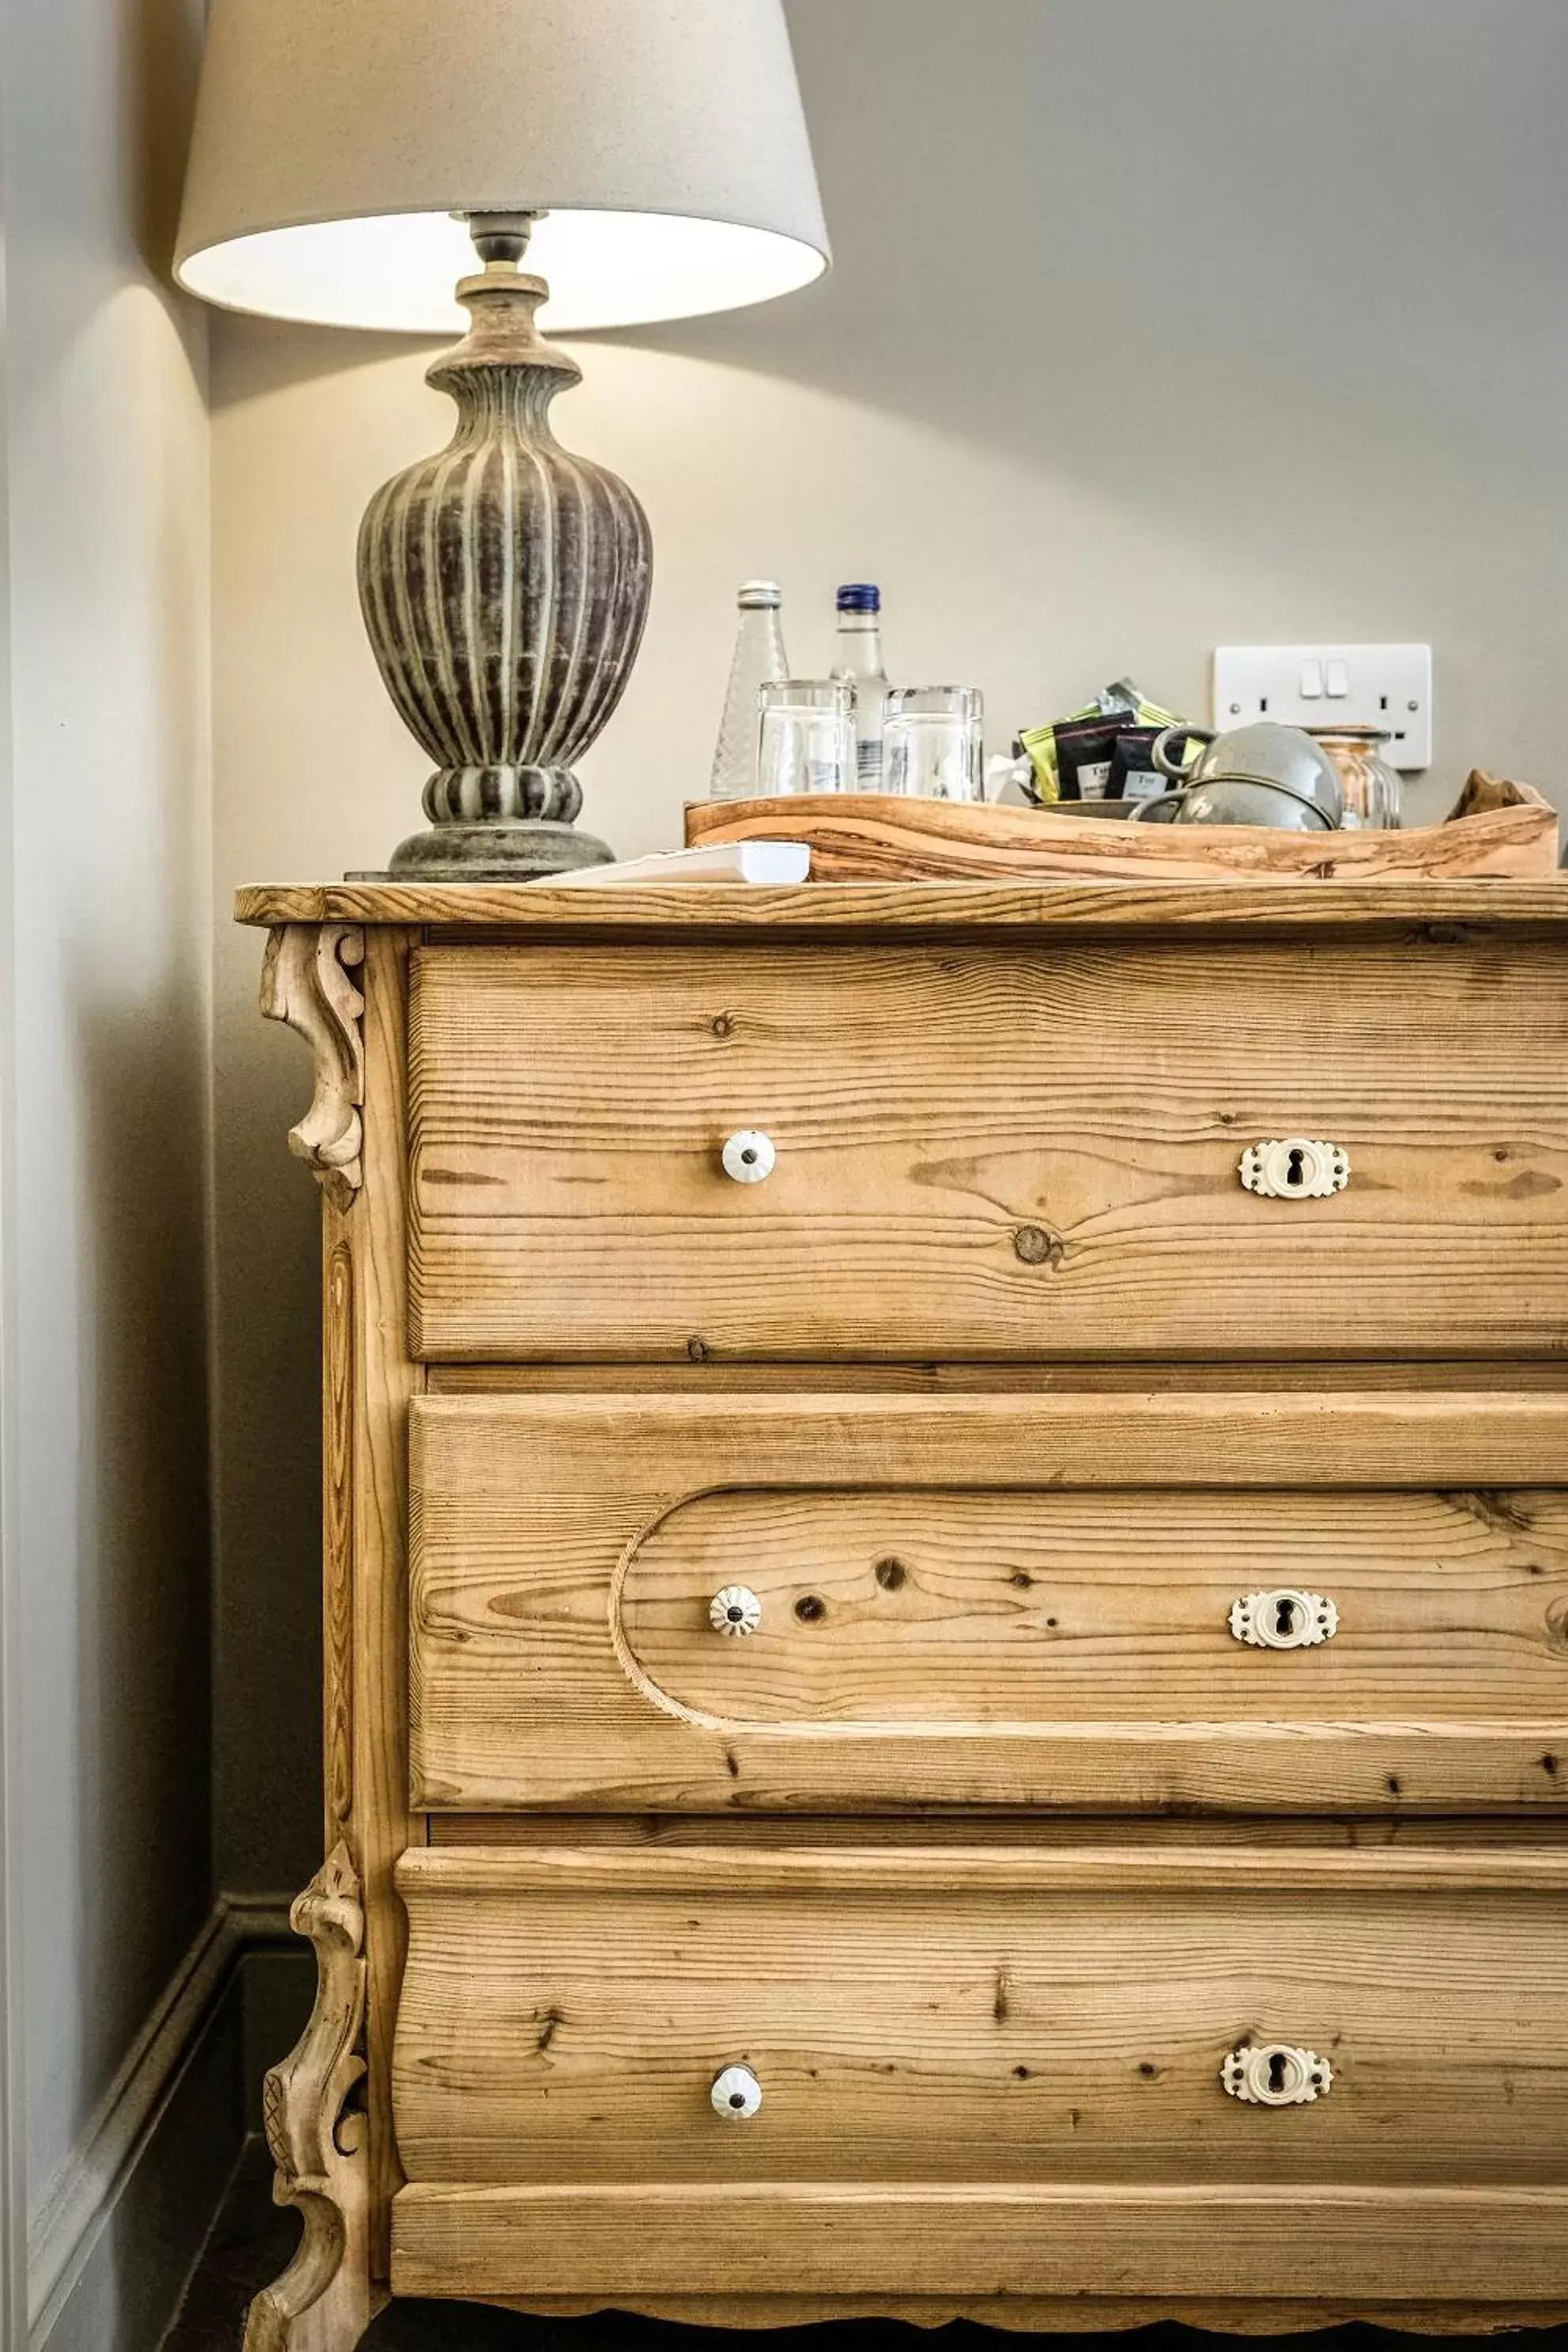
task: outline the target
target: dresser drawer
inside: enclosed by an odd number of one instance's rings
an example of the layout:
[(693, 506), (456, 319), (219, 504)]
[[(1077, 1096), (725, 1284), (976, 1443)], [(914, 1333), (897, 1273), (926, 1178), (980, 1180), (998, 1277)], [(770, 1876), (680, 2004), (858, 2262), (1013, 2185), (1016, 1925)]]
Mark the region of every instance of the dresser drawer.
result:
[(426, 1397), (413, 1407), (410, 1691), (414, 1804), (436, 1811), (532, 1807), (689, 1809), (1061, 1805), (1098, 1810), (1227, 1805), (1277, 1811), (1560, 1807), (1568, 1794), (1568, 1495), (1549, 1485), (1568, 1461), (1568, 1409), (1552, 1396), (1408, 1395), (785, 1394)]
[[(1453, 1355), (1560, 1350), (1568, 1317), (1568, 964), (1555, 941), (1414, 938), (1304, 945), (1266, 940), (703, 944), (429, 947), (416, 956), (411, 1006), (411, 1315), (415, 1351), (434, 1359)], [(1348, 1154), (1348, 1184), (1322, 1197), (1278, 1198), (1246, 1189), (1239, 1170), (1249, 1147), (1298, 1138)]]
[(394, 2107), (407, 2188), (394, 2209), (395, 2284), (440, 2293), (442, 2263), (461, 2261), (468, 2292), (680, 2292), (692, 2286), (1103, 2292), (1539, 2295), (1568, 2287), (1568, 1855), (1558, 1850), (969, 1849), (708, 1849), (413, 1852), (398, 1871), (412, 1932), (394, 2055)]

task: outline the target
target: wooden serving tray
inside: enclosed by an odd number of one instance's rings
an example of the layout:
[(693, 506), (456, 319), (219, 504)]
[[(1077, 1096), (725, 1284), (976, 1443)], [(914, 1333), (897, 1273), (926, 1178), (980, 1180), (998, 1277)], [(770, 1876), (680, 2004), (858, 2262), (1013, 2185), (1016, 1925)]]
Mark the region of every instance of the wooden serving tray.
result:
[(1147, 825), (1002, 804), (977, 805), (859, 793), (695, 803), (686, 808), (687, 845), (784, 837), (809, 845), (814, 880), (965, 879), (1243, 881), (1262, 879), (1552, 877), (1559, 868), (1558, 817), (1552, 805), (1536, 789), (1474, 771), (1450, 816), (1441, 824), (1404, 831), (1287, 832), (1266, 827)]

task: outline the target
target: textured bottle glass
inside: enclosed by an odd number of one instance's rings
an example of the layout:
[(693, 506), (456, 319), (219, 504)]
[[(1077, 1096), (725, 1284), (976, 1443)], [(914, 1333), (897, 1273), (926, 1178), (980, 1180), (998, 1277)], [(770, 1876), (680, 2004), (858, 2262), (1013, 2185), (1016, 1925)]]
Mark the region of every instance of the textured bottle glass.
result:
[(741, 589), (738, 600), (741, 617), (710, 783), (710, 799), (747, 798), (758, 792), (759, 728), (759, 694), (763, 686), (787, 678), (788, 669), (780, 618), (781, 593), (773, 583), (753, 583)]

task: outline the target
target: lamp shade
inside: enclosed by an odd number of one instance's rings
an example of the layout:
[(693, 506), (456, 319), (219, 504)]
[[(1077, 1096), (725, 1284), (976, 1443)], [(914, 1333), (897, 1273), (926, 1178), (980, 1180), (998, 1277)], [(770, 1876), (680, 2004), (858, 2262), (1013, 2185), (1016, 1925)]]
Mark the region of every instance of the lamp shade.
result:
[(828, 247), (781, 0), (214, 0), (176, 255), (179, 282), (216, 305), (299, 320), (442, 334), (465, 324), (450, 289), (473, 259), (462, 213), (542, 212), (528, 258), (552, 287), (543, 322), (558, 332), (695, 315), (772, 298), (811, 281), (827, 265)]

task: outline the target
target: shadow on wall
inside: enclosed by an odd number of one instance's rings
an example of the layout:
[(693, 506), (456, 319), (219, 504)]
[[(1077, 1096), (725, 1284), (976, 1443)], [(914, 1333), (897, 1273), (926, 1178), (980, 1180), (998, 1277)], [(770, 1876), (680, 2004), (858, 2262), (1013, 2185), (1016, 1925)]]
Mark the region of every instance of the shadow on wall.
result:
[(12, 13), (6, 59), (25, 97), (6, 115), (6, 356), (16, 870), (18, 1500), (22, 1619), (29, 2200), (47, 2239), (80, 2133), (211, 1905), (206, 1204), (206, 447), (200, 331), (143, 269), (138, 241), (167, 215), (168, 156), (184, 148), (193, 65), (194, 0), (86, 0)]
[(126, 206), (141, 257), (151, 276), (172, 287), (172, 262), (196, 88), (205, 9), (204, 0), (126, 0), (119, 17), (121, 87), (129, 94), (132, 128), (127, 149), (135, 164)]
[[(982, 0), (965, 9), (860, 0), (850, 42), (836, 0), (787, 0), (809, 120), (856, 130), (816, 141), (837, 271), (796, 304), (639, 334), (638, 342), (807, 383), (1084, 486), (1123, 513), (1152, 571), (1129, 579), (1130, 603), (1236, 567), (1236, 632), (1248, 632), (1258, 574), (1316, 579), (1298, 631), (1384, 628), (1391, 575), (1410, 577), (1411, 634), (1436, 633), (1447, 606), (1474, 604), (1474, 565), (1494, 551), (1559, 594), (1565, 583), (1558, 499), (1542, 490), (1568, 478), (1568, 412), (1556, 394), (1568, 371), (1568, 161), (1557, 129), (1568, 70), (1568, 14), (1552, 1), (1316, 0), (1309, 12), (1231, 0)], [(967, 528), (930, 478), (908, 484), (938, 530)], [(1073, 596), (1074, 550), (1042, 547), (1041, 559)], [(1536, 520), (1536, 534), (1498, 543), (1500, 516)]]
[[(206, 1917), (212, 1898), (210, 1750), (211, 1643), (204, 1138), (205, 1117), (198, 977), (194, 956), (175, 970), (163, 963), (134, 1002), (89, 974), (77, 995), (77, 1073), (81, 1106), (80, 1166), (91, 1178), (77, 1215), (82, 1374), (91, 1383), (79, 1430), (78, 1651), (79, 1885), (89, 1893), (96, 1925), (81, 1953), (80, 2012), (93, 2042), (132, 1998), (142, 2015)], [(93, 2056), (105, 2072), (124, 2053), (112, 2044)]]
[[(162, 959), (142, 996), (128, 1006), (120, 972), (79, 971), (79, 1069), (85, 1111), (82, 1163), (93, 1175), (82, 1215), (93, 1294), (92, 1541), (82, 1552), (97, 1582), (79, 1622), (80, 1686), (91, 1727), (92, 1780), (83, 1790), (87, 1878), (114, 1915), (89, 1946), (94, 1973), (82, 1990), (87, 2015), (109, 2015), (128, 1977), (157, 1990), (171, 1941), (181, 1949), (197, 1931), (211, 1902), (211, 1558), (203, 1005), (199, 932), (192, 924), (190, 955)], [(166, 285), (200, 52), (203, 0), (125, 0), (118, 14), (121, 87), (130, 94), (125, 213), (147, 272)], [(191, 731), (166, 786), (171, 839), (197, 845), (208, 831), (205, 747)], [(201, 551), (177, 542), (186, 522), (181, 487), (157, 473), (142, 488), (160, 538), (152, 562), (166, 576), (203, 570)], [(159, 711), (192, 713), (191, 646), (173, 626), (157, 634), (158, 673), (143, 688)], [(183, 1891), (174, 1916), (150, 1917), (147, 1895), (156, 1870), (163, 1885)], [(103, 1853), (142, 1854), (143, 1873), (101, 1874)], [(165, 1729), (172, 1714), (204, 1729), (199, 1745), (182, 1747)], [(179, 884), (170, 879), (171, 914), (184, 933)]]
[[(1568, 253), (1552, 226), (1568, 215), (1568, 160), (1558, 134), (1559, 96), (1568, 82), (1568, 15), (1553, 1), (1318, 0), (1310, 18), (1242, 0), (978, 0), (970, 7), (859, 0), (849, 32), (838, 0), (787, 0), (835, 249), (835, 273), (787, 303), (582, 342), (671, 353), (809, 386), (1096, 488), (1205, 567), (1228, 556), (1253, 569), (1263, 540), (1284, 572), (1295, 545), (1342, 551), (1333, 622), (1377, 574), (1403, 510), (1444, 514), (1458, 566), (1502, 505), (1539, 505), (1542, 472), (1568, 474)], [(407, 339), (279, 329), (256, 342), (247, 395), (436, 348)], [(932, 529), (964, 530), (963, 513), (943, 513), (941, 480), (910, 481), (905, 495), (930, 499)]]
[(260, 1018), (257, 998), (265, 933), (231, 929), (226, 904), (216, 908), (220, 982), (216, 1033), (220, 1108), (216, 1141), (217, 1255), (222, 1317), (219, 1363), (221, 1518), (216, 1760), (220, 1883), (226, 1889), (289, 1891), (306, 1883), (321, 1860), (320, 1328), (320, 1192), (307, 1169), (287, 1150), (287, 1130), (306, 1113), (312, 1089), (309, 1052), (296, 1036)]

